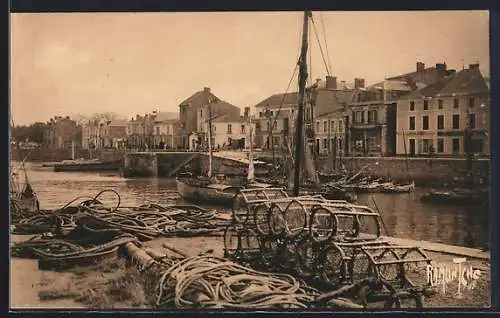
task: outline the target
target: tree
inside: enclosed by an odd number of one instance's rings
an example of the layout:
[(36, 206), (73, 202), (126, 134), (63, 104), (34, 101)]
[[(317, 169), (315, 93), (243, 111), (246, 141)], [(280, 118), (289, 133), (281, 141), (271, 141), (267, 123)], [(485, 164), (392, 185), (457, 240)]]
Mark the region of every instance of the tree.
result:
[(39, 143), (43, 143), (44, 137), (44, 133), (47, 128), (47, 126), (45, 123), (37, 122), (28, 126), (17, 126), (13, 127), (11, 134), (14, 140), (18, 142), (22, 142), (26, 140)]

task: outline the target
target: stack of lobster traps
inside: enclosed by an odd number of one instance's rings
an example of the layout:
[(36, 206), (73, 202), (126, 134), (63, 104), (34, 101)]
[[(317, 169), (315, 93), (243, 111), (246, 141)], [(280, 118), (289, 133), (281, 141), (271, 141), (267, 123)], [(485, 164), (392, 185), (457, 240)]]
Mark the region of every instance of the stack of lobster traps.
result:
[(315, 286), (330, 290), (369, 279), (375, 279), (384, 287), (378, 294), (402, 292), (423, 296), (428, 289), (426, 270), (432, 261), (419, 247), (394, 245), (387, 242), (381, 234), (383, 222), (380, 215), (368, 207), (353, 204), (339, 200), (328, 200), (319, 195), (309, 196), (289, 197), (282, 188), (268, 188), (266, 189), (243, 189), (236, 196), (232, 213), (232, 223), (227, 226), (224, 235), (225, 256), (253, 267), (290, 273)]

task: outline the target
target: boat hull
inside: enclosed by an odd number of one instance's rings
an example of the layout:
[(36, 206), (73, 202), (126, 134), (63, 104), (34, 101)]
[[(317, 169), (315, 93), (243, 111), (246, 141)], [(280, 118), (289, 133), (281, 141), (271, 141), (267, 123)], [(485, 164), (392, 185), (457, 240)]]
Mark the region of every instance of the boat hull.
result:
[(184, 199), (188, 201), (200, 204), (219, 205), (217, 206), (232, 207), (233, 205), (234, 199), (239, 190), (239, 187), (230, 187), (224, 191), (217, 189), (209, 188), (201, 185), (201, 186), (190, 184), (186, 179), (176, 179), (177, 186), (177, 190), (180, 196)]
[(421, 197), (422, 201), (431, 203), (435, 204), (454, 205), (487, 205), (489, 201), (489, 196), (485, 193), (458, 193), (453, 191), (447, 192), (431, 191)]
[(54, 172), (71, 172), (76, 171), (80, 172), (97, 171), (118, 171), (121, 165), (121, 161), (115, 161), (111, 162), (86, 163), (62, 164), (58, 164), (54, 165)]

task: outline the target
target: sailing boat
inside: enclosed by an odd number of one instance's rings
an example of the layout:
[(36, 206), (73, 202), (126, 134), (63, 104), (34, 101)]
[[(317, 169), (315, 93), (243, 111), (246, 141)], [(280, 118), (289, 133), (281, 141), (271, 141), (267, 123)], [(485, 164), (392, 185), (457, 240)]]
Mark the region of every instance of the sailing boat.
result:
[(218, 176), (213, 177), (213, 160), (212, 137), (212, 125), (211, 102), (210, 100), (207, 105), (208, 109), (208, 132), (209, 164), (207, 176), (180, 176), (176, 178), (177, 190), (181, 197), (186, 200), (200, 204), (208, 204), (232, 207), (235, 195), (239, 192), (240, 187), (224, 184), (225, 178)]
[(304, 126), (304, 108), (306, 101), (306, 84), (308, 75), (307, 66), (308, 38), (308, 31), (309, 20), (313, 14), (309, 11), (305, 11), (303, 25), (301, 54), (299, 61), (299, 74), (298, 78), (299, 84), (299, 100), (298, 104), (295, 145), (295, 151), (293, 179), (289, 178), (290, 184), (293, 180), (293, 185), (291, 183), (288, 190), (295, 196), (310, 194), (321, 194), (331, 199), (354, 201), (358, 198), (354, 193), (350, 192), (338, 187), (325, 187), (321, 188), (319, 178), (314, 160), (314, 147), (315, 139), (313, 135), (312, 124), (312, 108), (309, 113), (310, 117), (306, 119), (309, 121)]

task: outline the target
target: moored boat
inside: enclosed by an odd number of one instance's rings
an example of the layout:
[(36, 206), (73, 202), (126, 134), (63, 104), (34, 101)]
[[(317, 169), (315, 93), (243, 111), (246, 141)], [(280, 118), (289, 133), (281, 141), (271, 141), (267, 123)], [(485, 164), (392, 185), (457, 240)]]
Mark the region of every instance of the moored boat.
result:
[(211, 182), (211, 180), (207, 178), (186, 178), (178, 177), (176, 180), (177, 186), (177, 190), (181, 197), (189, 201), (196, 203), (218, 205), (230, 207), (232, 206), (235, 195), (239, 192), (240, 187), (224, 184)]
[(485, 190), (467, 189), (455, 189), (453, 190), (446, 191), (430, 190), (425, 194), (420, 197), (422, 201), (436, 204), (463, 205), (487, 205), (489, 201), (489, 191)]
[(415, 184), (413, 180), (411, 183), (407, 184), (388, 184), (383, 186), (380, 190), (380, 192), (387, 193), (406, 193), (411, 192), (415, 190)]
[(10, 175), (10, 209), (12, 219), (16, 219), (31, 216), (39, 212), (40, 210), (40, 206), (38, 198), (28, 179), (27, 173), (23, 163), (22, 162), (21, 167), (24, 173), (24, 184), (20, 183), (18, 179), (18, 173), (13, 171)]
[(54, 172), (69, 172), (76, 171), (80, 172), (97, 171), (119, 171), (121, 164), (121, 160), (110, 161), (106, 162), (95, 161), (76, 161), (64, 162), (60, 164), (54, 164)]

